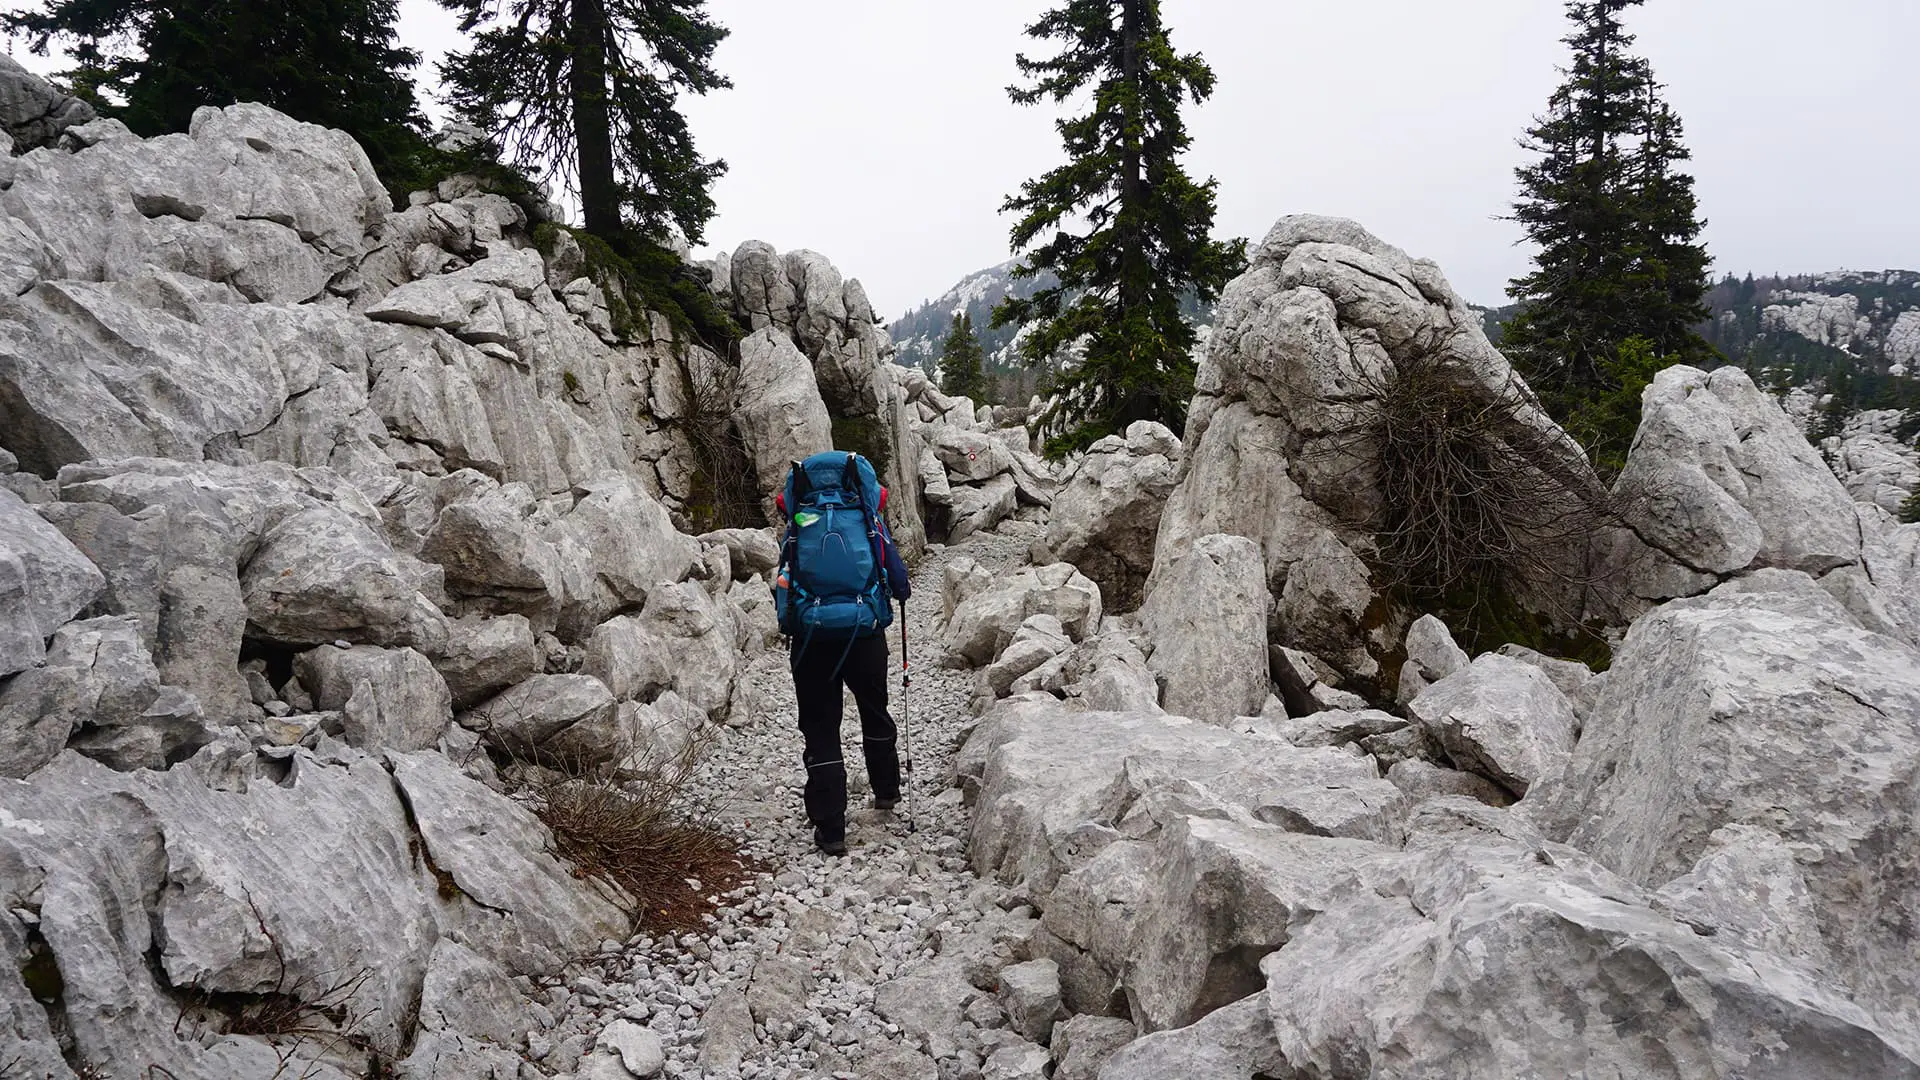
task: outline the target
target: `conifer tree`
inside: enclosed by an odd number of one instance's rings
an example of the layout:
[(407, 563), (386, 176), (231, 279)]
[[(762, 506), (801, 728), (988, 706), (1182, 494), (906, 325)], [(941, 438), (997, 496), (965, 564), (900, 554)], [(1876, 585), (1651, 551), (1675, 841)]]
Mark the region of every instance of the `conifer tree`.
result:
[(612, 243), (632, 225), (653, 241), (664, 240), (675, 226), (696, 243), (715, 211), (709, 188), (726, 169), (723, 161), (702, 159), (676, 102), (681, 92), (700, 94), (732, 85), (711, 66), (712, 53), (729, 32), (706, 16), (704, 0), (440, 0), (462, 18), (462, 31), (475, 34), (472, 48), (449, 58), (441, 67), (454, 109), (494, 136), (517, 165), (551, 171), (578, 192), (587, 232)]
[(967, 397), (977, 404), (986, 404), (991, 396), (991, 382), (985, 370), (985, 356), (974, 330), (970, 314), (964, 312), (954, 316), (950, 330), (942, 345), (940, 359), (941, 389), (946, 395)]
[(1649, 348), (1661, 367), (1678, 362), (1710, 366), (1718, 356), (1693, 328), (1706, 318), (1707, 264), (1691, 177), (1678, 168), (1688, 159), (1679, 119), (1661, 99), (1649, 63), (1629, 52), (1634, 38), (1622, 27), (1621, 14), (1644, 0), (1568, 0), (1567, 13), (1578, 29), (1564, 40), (1573, 52), (1573, 65), (1522, 143), (1539, 158), (1517, 170), (1521, 188), (1514, 215), (1537, 248), (1534, 271), (1509, 285), (1522, 310), (1505, 326), (1501, 345), (1550, 410), (1605, 468), (1618, 466), (1639, 422), (1638, 397), (1628, 372), (1645, 373)]
[(304, 121), (347, 131), (361, 143), (377, 171), (395, 192), (403, 195), (424, 150), (423, 125), (408, 72), (420, 57), (396, 43), (397, 0), (307, 0), (268, 5), (247, 0), (52, 0), (39, 9), (0, 16), (0, 27), (26, 35), (33, 49), (44, 53), (53, 39), (69, 44), (79, 67), (67, 75), (105, 111), (144, 136), (186, 130), (195, 109), (258, 101)]
[[(1204, 102), (1214, 90), (1215, 75), (1199, 55), (1175, 53), (1157, 0), (1063, 0), (1026, 30), (1034, 40), (1061, 42), (1059, 54), (1045, 59), (1016, 58), (1018, 69), (1032, 84), (1008, 90), (1016, 104), (1061, 103), (1084, 94), (1091, 102), (1087, 113), (1056, 122), (1069, 161), (1027, 183), (1002, 208), (1021, 215), (1011, 233), (1012, 248), (1021, 252), (1043, 237), (1014, 270), (1018, 278), (1051, 271), (1059, 282), (1027, 299), (1009, 298), (994, 310), (993, 325), (1021, 324), (1020, 354), (1031, 364), (1063, 363), (1051, 383), (1056, 405), (1043, 418), (1051, 454), (1070, 453), (1143, 418), (1181, 429), (1193, 387), (1195, 330), (1180, 310), (1183, 292), (1209, 302), (1244, 264), (1244, 242), (1211, 240), (1217, 182), (1194, 183), (1178, 162), (1191, 143), (1179, 111), (1185, 101)], [(1084, 232), (1069, 231), (1068, 222), (1084, 222)]]

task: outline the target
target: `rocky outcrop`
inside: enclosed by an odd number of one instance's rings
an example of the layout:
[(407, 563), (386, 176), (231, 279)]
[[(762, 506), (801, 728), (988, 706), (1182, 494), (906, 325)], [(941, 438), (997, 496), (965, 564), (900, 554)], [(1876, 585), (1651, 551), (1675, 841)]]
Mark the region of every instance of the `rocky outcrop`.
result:
[(95, 119), (95, 110), (84, 101), (62, 92), (19, 66), (10, 56), (0, 53), (0, 135), (8, 139), (8, 145), (0, 147), (0, 158), (10, 152), (21, 154), (53, 143), (60, 134), (69, 128), (89, 123)]
[(46, 638), (95, 600), (105, 586), (105, 578), (95, 566), (56, 529), (11, 491), (0, 490), (0, 678), (31, 667), (44, 659)]
[(1215, 534), (1199, 538), (1190, 550), (1169, 563), (1139, 619), (1152, 649), (1147, 661), (1164, 686), (1161, 704), (1169, 712), (1217, 723), (1257, 712), (1268, 695), (1265, 576), (1258, 547), (1245, 537)]
[[(1920, 882), (1910, 870), (1912, 792), (1920, 781), (1920, 651), (1860, 627), (1804, 575), (1783, 573), (1733, 581), (1700, 598), (1670, 602), (1636, 622), (1606, 676), (1564, 773), (1526, 800), (1547, 832), (1584, 850), (1624, 878), (1651, 889), (1662, 889), (1699, 869), (1717, 849), (1765, 840), (1785, 846), (1813, 899), (1804, 920), (1793, 925), (1784, 959), (1817, 972), (1870, 1012), (1889, 1017), (1912, 1017), (1920, 1005), (1904, 973), (1916, 961), (1910, 937), (1894, 929), (1920, 901)], [(1728, 919), (1745, 908), (1721, 910), (1711, 925), (1732, 941), (1745, 941), (1750, 928), (1778, 925), (1788, 912), (1753, 912), (1753, 922)], [(1715, 902), (1753, 904), (1724, 893)]]
[[(1569, 499), (1599, 492), (1580, 449), (1546, 418), (1433, 263), (1411, 259), (1350, 221), (1304, 216), (1283, 219), (1254, 251), (1248, 271), (1225, 290), (1217, 309), (1216, 328), (1199, 373), (1178, 478), (1159, 528), (1148, 602), (1166, 569), (1202, 536), (1222, 532), (1247, 537), (1260, 546), (1270, 604), (1270, 639), (1316, 655), (1363, 683), (1380, 683), (1391, 667), (1408, 618), (1379, 593), (1371, 561), (1380, 553), (1372, 529), (1382, 506), (1368, 424), (1379, 422), (1382, 395), (1410, 370), (1441, 380), (1501, 415), (1503, 425), (1490, 434)], [(1548, 520), (1563, 508), (1545, 499), (1537, 510)], [(1546, 588), (1546, 582), (1516, 581), (1516, 592)]]
[(1659, 600), (1698, 594), (1731, 575), (1767, 568), (1800, 570), (1817, 576), (1859, 562), (1861, 538), (1851, 498), (1804, 437), (1739, 368), (1722, 368), (1712, 373), (1677, 366), (1660, 373), (1644, 395), (1641, 430), (1614, 490), (1628, 527), (1604, 531), (1596, 540), (1597, 586), (1590, 607), (1622, 623)]
[(1073, 565), (1101, 586), (1104, 595), (1115, 612), (1134, 609), (1152, 566), (1153, 541), (1183, 453), (1177, 435), (1152, 421), (1137, 421), (1124, 434), (1099, 440), (1065, 469), (1050, 510), (1045, 541), (1051, 555)]
[[(1779, 1075), (1920, 1076), (1911, 1040), (1845, 998), (1764, 956), (1653, 909), (1647, 894), (1575, 849), (1550, 842), (1507, 813), (1455, 798), (1429, 802), (1414, 816), (1405, 852), (1360, 874), (1338, 899), (1261, 965), (1266, 984), (1251, 1006), (1266, 1013), (1282, 1063), (1309, 1076), (1381, 1068), (1468, 1077), (1582, 1074), (1596, 1069), (1643, 1077), (1733, 1076), (1764, 1060)], [(1621, 1009), (1641, 1018), (1625, 1030), (1608, 1019)]]
[[(919, 465), (922, 447), (903, 385), (903, 372), (886, 361), (892, 350), (859, 281), (846, 279), (822, 254), (804, 250), (782, 254), (764, 242), (750, 241), (737, 248), (725, 262), (727, 287), (720, 294), (757, 346), (751, 372), (744, 356), (739, 369), (740, 406), (753, 416), (749, 422), (733, 421), (742, 432), (767, 430), (796, 449), (858, 451), (874, 463), (890, 492), (889, 518), (895, 537), (907, 555), (916, 557), (926, 542), (921, 518)], [(761, 488), (767, 499), (785, 478), (784, 466), (800, 454), (781, 459), (770, 449), (750, 452)], [(781, 342), (810, 363), (814, 392), (786, 381), (775, 370), (791, 361), (771, 359), (782, 349)], [(823, 432), (812, 398), (823, 404), (830, 430)]]
[[(1900, 410), (1864, 410), (1847, 418), (1842, 433), (1822, 441), (1818, 448), (1854, 500), (1875, 505), (1890, 513), (1897, 513), (1902, 503), (1920, 487), (1920, 448), (1894, 437), (1904, 415)], [(1908, 362), (1920, 358), (1920, 310), (1903, 313), (1903, 324), (1912, 323), (1913, 353)]]
[(1074, 641), (1079, 642), (1099, 629), (1104, 605), (1099, 588), (1069, 565), (1056, 564), (1023, 570), (998, 582), (989, 577), (950, 577), (944, 638), (947, 662), (953, 666), (985, 666), (1000, 656), (1023, 624), (1034, 615), (1045, 614), (1054, 617)]
[[(625, 923), (619, 911), (579, 889), (543, 850), (549, 839), (525, 811), (459, 773), (436, 755), (395, 761), (399, 780), (376, 760), (350, 751), (319, 757), (302, 750), (284, 760), (284, 776), (216, 789), (197, 768), (119, 773), (69, 754), (29, 782), (0, 783), (0, 806), (11, 825), (0, 833), (0, 852), (20, 870), (5, 898), (12, 915), (0, 922), (12, 956), (45, 956), (58, 964), (60, 1014), (73, 1061), (136, 1061), (185, 1077), (216, 1079), (278, 1068), (275, 1048), (254, 1038), (218, 1035), (220, 1016), (183, 1008), (181, 994), (284, 995), (314, 1012), (337, 1010), (343, 1028), (383, 1054), (399, 1056), (438, 938), (454, 934), (488, 961), (523, 971), (591, 947)], [(29, 1060), (61, 1061), (45, 1010), (8, 979), (13, 1033)], [(487, 822), (485, 845), (454, 846), (443, 830)], [(436, 866), (456, 883), (444, 890), (433, 877)], [(531, 902), (544, 888), (553, 901), (537, 909)], [(489, 891), (488, 880), (511, 881), (511, 888)]]
[(1524, 796), (1532, 783), (1562, 766), (1575, 743), (1580, 724), (1570, 703), (1547, 675), (1537, 667), (1497, 653), (1484, 655), (1419, 692), (1406, 709), (1420, 723), (1428, 740), (1442, 749), (1455, 767), (1497, 783), (1518, 797)]
[[(537, 976), (626, 933), (631, 898), (604, 896), (553, 856), (554, 841), (525, 808), (467, 775), (499, 781), (491, 760), (617, 766), (640, 754), (671, 755), (729, 710), (742, 648), (762, 648), (770, 537), (743, 534), (706, 545), (682, 532), (699, 467), (686, 431), (689, 372), (722, 364), (644, 310), (616, 326), (570, 235), (546, 229), (536, 246), (528, 208), (454, 177), (397, 212), (353, 140), (253, 105), (199, 111), (189, 132), (143, 141), (111, 121), (80, 125), (79, 108), (0, 64), (0, 117), (7, 131), (0, 173), (0, 769), (0, 863), (0, 940), (16, 963), (0, 981), (0, 1023), (16, 1035), (0, 1062), (54, 1075), (148, 1069), (184, 1078), (369, 1071), (374, 1053), (413, 1076), (483, 1075), (501, 1064), (502, 1002), (450, 1002), (448, 980), (497, 989), (511, 974)], [(331, 1061), (225, 1030), (225, 1012), (266, 997), (351, 1032), (356, 1047)], [(625, 620), (652, 634), (666, 678), (621, 697), (580, 668), (603, 629)], [(905, 405), (889, 367), (811, 320), (795, 329), (835, 358), (829, 385), (866, 385), (877, 416)], [(786, 345), (768, 375), (818, 401), (817, 356)], [(754, 431), (745, 450), (786, 457), (772, 434)], [(858, 339), (858, 302), (838, 332)]]

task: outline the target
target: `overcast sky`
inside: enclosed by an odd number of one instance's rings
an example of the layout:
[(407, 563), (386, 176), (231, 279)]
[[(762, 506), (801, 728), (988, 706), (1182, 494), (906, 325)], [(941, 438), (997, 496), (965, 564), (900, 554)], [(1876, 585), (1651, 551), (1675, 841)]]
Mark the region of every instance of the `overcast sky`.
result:
[[(732, 166), (714, 192), (721, 212), (708, 228), (709, 245), (730, 248), (747, 239), (819, 250), (863, 284), (887, 319), (950, 287), (965, 273), (1009, 258), (1003, 197), (1060, 160), (1052, 108), (1008, 103), (1015, 51), (1048, 51), (1021, 34), (1047, 3), (1030, 0), (709, 0), (709, 12), (732, 32), (715, 57), (736, 88), (685, 105), (701, 149)], [(1163, 0), (1176, 49), (1202, 52), (1219, 78), (1215, 98), (1188, 113), (1191, 174), (1219, 179), (1218, 233), (1258, 238), (1283, 214), (1311, 211), (1351, 217), (1414, 255), (1435, 258), (1467, 299), (1495, 303), (1529, 258), (1506, 214), (1522, 154), (1515, 141), (1558, 81), (1567, 23), (1553, 0)], [(1920, 2), (1906, 0), (1652, 0), (1628, 19), (1685, 124), (1716, 273), (1920, 267), (1920, 85), (1913, 80)], [(431, 0), (401, 0), (406, 42), (434, 56), (456, 41), (452, 19)]]

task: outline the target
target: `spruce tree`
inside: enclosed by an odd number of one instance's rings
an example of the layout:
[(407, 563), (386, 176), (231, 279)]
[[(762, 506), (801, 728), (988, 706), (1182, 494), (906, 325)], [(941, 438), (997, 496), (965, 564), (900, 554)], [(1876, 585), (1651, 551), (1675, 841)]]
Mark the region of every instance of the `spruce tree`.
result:
[(1898, 521), (1903, 524), (1909, 524), (1920, 523), (1920, 486), (1902, 502), (1896, 516)]
[(954, 316), (949, 332), (942, 344), (940, 357), (941, 391), (947, 395), (968, 397), (977, 404), (986, 404), (991, 396), (991, 382), (985, 370), (985, 356), (974, 330), (970, 314), (964, 312)]
[(248, 102), (264, 103), (300, 120), (343, 130), (357, 138), (389, 189), (402, 196), (421, 165), (424, 125), (408, 73), (420, 57), (396, 43), (397, 0), (308, 0), (272, 5), (243, 0), (52, 0), (42, 8), (0, 16), (0, 27), (26, 35), (33, 50), (44, 53), (53, 39), (69, 44), (79, 67), (68, 75), (101, 109), (146, 136), (186, 130), (197, 107)]
[(630, 225), (655, 242), (663, 241), (675, 226), (696, 243), (715, 211), (709, 188), (726, 169), (723, 161), (702, 159), (676, 102), (681, 91), (700, 95), (732, 84), (711, 66), (712, 53), (729, 32), (709, 19), (700, 0), (443, 0), (441, 4), (461, 15), (463, 32), (475, 34), (471, 49), (448, 58), (441, 68), (455, 110), (494, 136), (517, 165), (554, 172), (579, 195), (586, 231), (610, 244), (623, 239)]
[(1501, 346), (1550, 410), (1609, 472), (1618, 467), (1639, 423), (1636, 375), (1645, 372), (1649, 348), (1662, 366), (1681, 362), (1710, 367), (1718, 356), (1694, 328), (1706, 318), (1707, 264), (1691, 177), (1678, 169), (1688, 158), (1678, 118), (1661, 99), (1649, 64), (1629, 51), (1634, 39), (1623, 27), (1621, 14), (1644, 0), (1568, 0), (1567, 13), (1578, 29), (1564, 41), (1573, 51), (1573, 65), (1522, 143), (1539, 158), (1517, 170), (1521, 191), (1513, 213), (1537, 248), (1535, 271), (1509, 284), (1522, 309), (1505, 327)]
[[(1084, 95), (1091, 103), (1086, 113), (1057, 122), (1068, 162), (1027, 183), (1002, 208), (1021, 215), (1011, 234), (1016, 253), (1046, 236), (1015, 268), (1016, 278), (1051, 272), (1059, 282), (1027, 299), (1009, 298), (994, 310), (993, 325), (1021, 324), (1020, 353), (1029, 364), (1062, 363), (1051, 384), (1056, 403), (1043, 418), (1052, 455), (1076, 451), (1136, 420), (1151, 419), (1180, 430), (1193, 391), (1195, 330), (1180, 310), (1183, 293), (1210, 302), (1245, 262), (1245, 243), (1211, 240), (1217, 182), (1194, 183), (1178, 162), (1191, 143), (1179, 111), (1184, 101), (1204, 102), (1214, 90), (1215, 75), (1199, 55), (1174, 52), (1158, 0), (1064, 0), (1028, 28), (1030, 38), (1061, 43), (1058, 55), (1038, 60), (1016, 56), (1017, 67), (1032, 84), (1008, 90), (1015, 103), (1063, 102)], [(1084, 222), (1084, 232), (1069, 231), (1068, 221)]]

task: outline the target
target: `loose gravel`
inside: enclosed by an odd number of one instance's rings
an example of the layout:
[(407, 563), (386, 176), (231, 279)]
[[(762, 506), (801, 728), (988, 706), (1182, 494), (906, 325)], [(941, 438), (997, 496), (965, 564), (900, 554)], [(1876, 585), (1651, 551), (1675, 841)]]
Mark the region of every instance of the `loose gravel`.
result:
[(736, 716), (702, 766), (700, 783), (721, 826), (739, 836), (743, 852), (766, 870), (724, 897), (704, 932), (607, 943), (600, 955), (535, 996), (554, 1023), (532, 1036), (529, 1054), (543, 1076), (575, 1074), (582, 1080), (624, 1080), (632, 1074), (611, 1050), (594, 1051), (610, 1030), (626, 1040), (658, 1038), (665, 1059), (656, 1076), (873, 1077), (955, 1075), (954, 1060), (936, 1067), (914, 1040), (874, 1011), (876, 988), (935, 953), (940, 937), (986, 925), (1008, 901), (1005, 891), (972, 875), (964, 856), (969, 814), (952, 782), (952, 755), (967, 724), (975, 672), (943, 668), (938, 637), (943, 573), (950, 560), (965, 554), (999, 575), (1027, 563), (1028, 535), (977, 535), (956, 548), (931, 550), (916, 569), (907, 619), (913, 681), (908, 697), (900, 694), (898, 625), (890, 633), (890, 705), (910, 742), (913, 768), (910, 800), (892, 812), (873, 811), (858, 749), (859, 723), (849, 694), (842, 732), (849, 772), (848, 856), (831, 857), (815, 852), (801, 803), (802, 747), (784, 649), (754, 657), (744, 675), (747, 716)]

